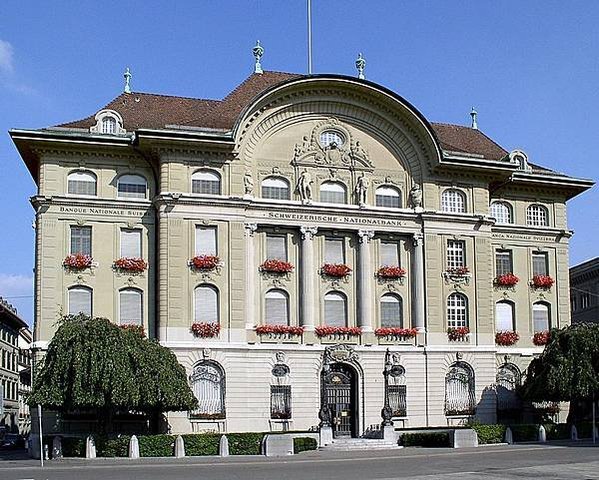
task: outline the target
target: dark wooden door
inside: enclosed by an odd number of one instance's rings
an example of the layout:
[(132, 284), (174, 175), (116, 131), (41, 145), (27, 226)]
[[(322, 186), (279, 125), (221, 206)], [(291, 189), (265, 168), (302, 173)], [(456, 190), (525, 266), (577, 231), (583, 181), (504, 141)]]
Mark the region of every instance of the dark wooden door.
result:
[(355, 376), (351, 368), (341, 364), (336, 364), (331, 366), (331, 370), (323, 376), (324, 400), (328, 406), (331, 413), (333, 434), (335, 438), (350, 437), (355, 436), (356, 432), (355, 381)]

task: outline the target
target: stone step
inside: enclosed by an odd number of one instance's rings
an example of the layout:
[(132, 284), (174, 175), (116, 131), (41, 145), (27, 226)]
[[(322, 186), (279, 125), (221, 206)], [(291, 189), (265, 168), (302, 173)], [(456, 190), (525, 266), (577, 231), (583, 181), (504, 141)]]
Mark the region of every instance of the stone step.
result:
[(388, 440), (378, 439), (373, 439), (354, 438), (350, 439), (335, 439), (332, 443), (321, 448), (321, 449), (341, 451), (358, 450), (394, 449), (399, 449), (400, 447), (395, 443)]

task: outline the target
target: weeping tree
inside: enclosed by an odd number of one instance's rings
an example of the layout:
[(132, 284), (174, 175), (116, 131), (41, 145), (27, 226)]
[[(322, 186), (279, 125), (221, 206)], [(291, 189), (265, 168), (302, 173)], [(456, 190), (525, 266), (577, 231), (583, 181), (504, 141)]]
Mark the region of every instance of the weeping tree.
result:
[(559, 330), (551, 330), (549, 341), (540, 357), (533, 360), (528, 369), (528, 374), (522, 390), (523, 396), (527, 399), (533, 401), (571, 401), (570, 420), (575, 420), (578, 414), (577, 407), (595, 399), (599, 398), (599, 324), (582, 323), (569, 326)]
[(105, 318), (91, 318), (81, 314), (63, 317), (43, 359), (38, 367), (29, 401), (30, 405), (40, 404), (44, 407), (61, 412), (93, 411), (98, 419), (100, 430), (104, 433), (112, 432), (113, 415), (118, 412), (138, 412), (146, 414), (155, 431), (159, 417), (163, 412), (189, 410), (197, 407), (197, 401), (188, 384), (185, 369), (180, 365), (172, 352), (155, 341), (146, 338), (141, 327), (121, 328)]

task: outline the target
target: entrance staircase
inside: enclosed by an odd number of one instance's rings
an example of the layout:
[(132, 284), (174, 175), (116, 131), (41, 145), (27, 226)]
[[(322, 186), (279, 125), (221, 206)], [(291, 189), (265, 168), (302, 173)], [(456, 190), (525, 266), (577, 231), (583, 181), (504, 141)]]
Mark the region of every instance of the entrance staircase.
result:
[(319, 448), (320, 450), (333, 451), (372, 450), (379, 450), (398, 449), (403, 448), (396, 443), (390, 440), (366, 438), (338, 438), (333, 440), (331, 444)]

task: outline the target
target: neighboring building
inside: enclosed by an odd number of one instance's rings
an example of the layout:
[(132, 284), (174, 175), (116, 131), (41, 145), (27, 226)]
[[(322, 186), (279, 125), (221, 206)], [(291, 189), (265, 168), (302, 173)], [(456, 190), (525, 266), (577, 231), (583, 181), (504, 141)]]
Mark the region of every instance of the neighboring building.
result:
[(20, 331), (28, 328), (26, 323), (19, 317), (16, 309), (9, 303), (0, 297), (0, 400), (1, 404), (0, 429), (11, 432), (19, 432), (20, 403), (19, 394), (20, 388), (19, 343)]
[(19, 434), (27, 435), (31, 432), (31, 419), (29, 406), (26, 400), (31, 390), (32, 370), (31, 352), (32, 334), (30, 328), (22, 328), (19, 332), (18, 342), (19, 352), (18, 362), (19, 378), (19, 390), (18, 394), (19, 402)]
[(587, 322), (599, 322), (599, 256), (579, 264), (570, 268), (570, 296), (572, 316), (572, 323)]
[[(253, 74), (221, 101), (142, 93), (124, 93), (86, 119), (37, 130), (12, 130), (10, 134), (39, 188), (32, 200), (36, 213), (35, 347), (45, 348), (54, 333), (58, 314), (83, 312), (112, 319), (117, 324), (136, 323), (173, 350), (186, 369), (200, 407), (195, 411), (168, 414), (172, 432), (306, 429), (331, 419), (337, 436), (358, 435), (379, 422), (387, 393), (397, 428), (460, 424), (472, 418), (495, 423), (499, 412), (521, 408), (513, 392), (532, 357), (543, 349), (532, 342), (533, 334), (569, 324), (568, 246), (571, 234), (566, 223), (566, 201), (591, 187), (592, 181), (573, 178), (530, 163), (522, 151), (509, 152), (475, 128), (431, 123), (401, 96), (373, 82), (340, 75), (302, 75), (268, 72)], [(496, 346), (496, 331), (517, 331), (521, 339), (513, 346)], [(521, 280), (515, 287), (494, 285), (495, 276), (514, 272)], [(534, 275), (551, 276), (556, 284), (535, 289), (530, 282)], [(386, 393), (383, 372), (386, 361), (390, 379)], [(416, 336), (395, 329), (401, 328), (416, 328)]]

